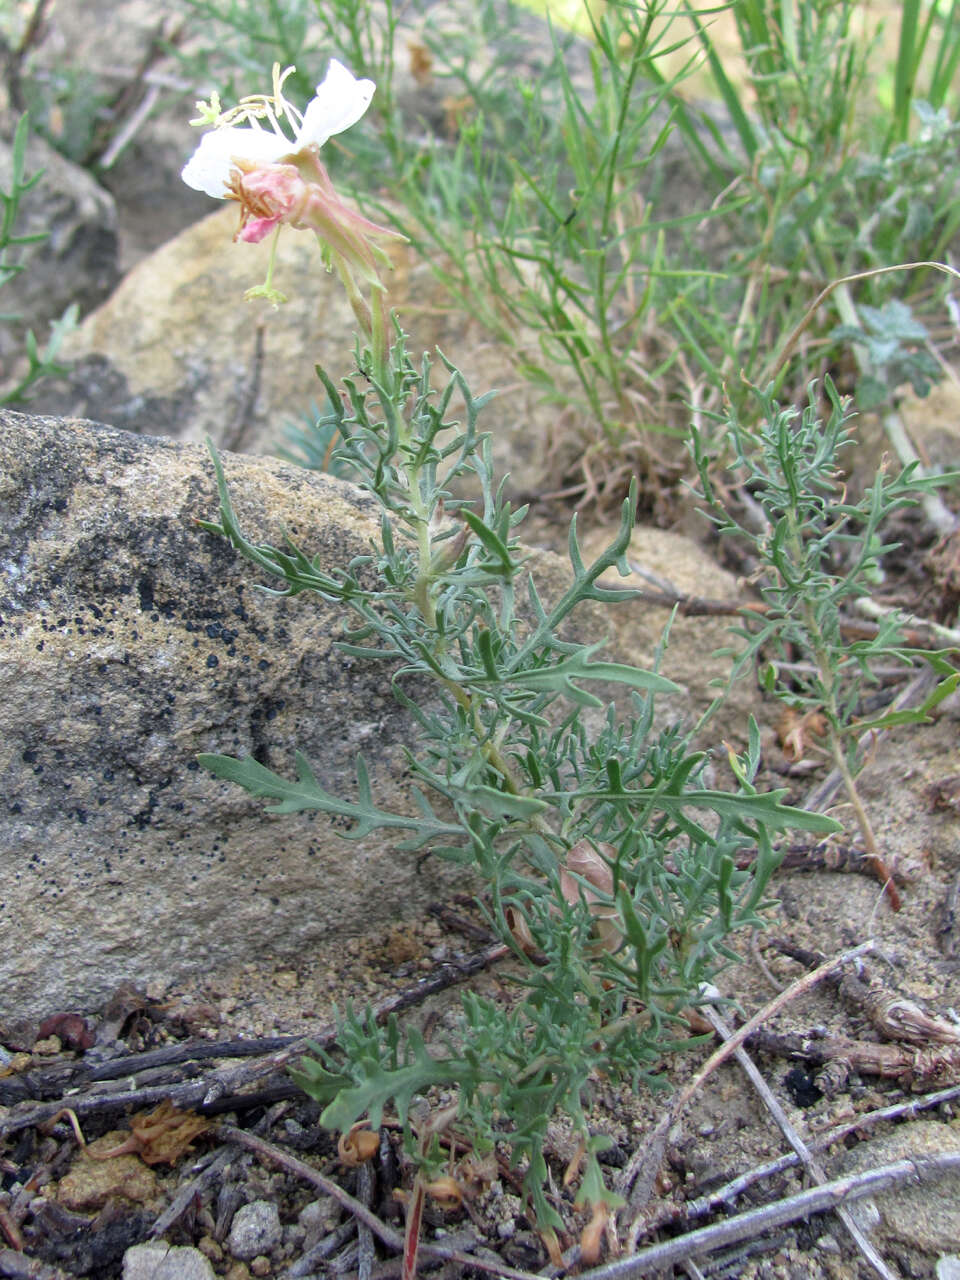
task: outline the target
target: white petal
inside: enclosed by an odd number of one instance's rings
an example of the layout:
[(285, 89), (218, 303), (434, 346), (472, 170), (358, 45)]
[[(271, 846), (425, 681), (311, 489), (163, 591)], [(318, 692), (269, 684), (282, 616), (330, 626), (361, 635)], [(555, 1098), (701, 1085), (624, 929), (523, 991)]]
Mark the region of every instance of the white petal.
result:
[(273, 163), (296, 149), (296, 144), (275, 132), (252, 127), (227, 127), (213, 130), (203, 136), (198, 147), (182, 171), (181, 177), (188, 186), (204, 192), (214, 198), (225, 198), (227, 191), (227, 179), (238, 158), (257, 165)]
[(316, 89), (316, 95), (307, 106), (297, 138), (298, 146), (312, 145), (320, 147), (333, 135), (338, 134), (354, 125), (366, 112), (375, 91), (375, 83), (367, 79), (359, 80), (337, 60), (331, 60), (324, 80)]

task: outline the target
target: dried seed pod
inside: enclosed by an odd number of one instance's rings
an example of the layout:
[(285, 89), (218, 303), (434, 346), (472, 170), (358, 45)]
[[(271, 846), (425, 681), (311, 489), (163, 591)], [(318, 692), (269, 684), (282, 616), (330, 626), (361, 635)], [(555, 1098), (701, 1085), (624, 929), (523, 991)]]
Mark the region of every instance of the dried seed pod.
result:
[(512, 906), (507, 906), (505, 910), (505, 917), (509, 928), (515, 940), (524, 952), (529, 953), (537, 950), (536, 943), (525, 917), (518, 909)]
[(604, 1203), (594, 1204), (592, 1217), (581, 1233), (580, 1242), (581, 1262), (587, 1266), (594, 1266), (598, 1261), (600, 1256), (602, 1243), (609, 1215), (609, 1206)]
[(584, 1156), (586, 1152), (586, 1143), (582, 1138), (578, 1143), (576, 1149), (568, 1162), (564, 1172), (562, 1184), (565, 1189), (575, 1183), (580, 1175)]
[(424, 1189), (433, 1199), (442, 1210), (446, 1211), (458, 1209), (463, 1201), (463, 1192), (458, 1180), (449, 1175), (443, 1175), (426, 1184)]
[(342, 1164), (348, 1167), (356, 1167), (372, 1159), (379, 1150), (379, 1135), (361, 1122), (346, 1133), (342, 1134), (338, 1142), (338, 1155)]
[(594, 928), (601, 949), (613, 953), (619, 949), (623, 941), (616, 908), (609, 900), (614, 896), (614, 878), (609, 863), (616, 859), (616, 851), (611, 844), (600, 842), (596, 847), (588, 840), (582, 839), (569, 850), (560, 873), (560, 889), (565, 900), (573, 905), (583, 899), (587, 904), (594, 919)]
[(805, 756), (812, 741), (822, 740), (827, 731), (827, 722), (822, 713), (814, 709), (804, 713), (787, 705), (778, 719), (776, 728), (782, 751), (787, 760), (798, 764)]

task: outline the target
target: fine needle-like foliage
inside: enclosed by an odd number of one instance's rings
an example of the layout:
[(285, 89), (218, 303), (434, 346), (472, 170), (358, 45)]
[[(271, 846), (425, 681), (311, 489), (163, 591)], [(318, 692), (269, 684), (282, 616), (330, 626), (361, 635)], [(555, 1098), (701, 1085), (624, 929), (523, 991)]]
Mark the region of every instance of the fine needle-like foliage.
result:
[[(765, 609), (735, 631), (742, 642), (733, 669), (733, 678), (758, 664), (762, 686), (805, 717), (803, 737), (820, 739), (841, 780), (864, 845), (894, 904), (899, 900), (854, 779), (863, 765), (869, 731), (925, 721), (934, 707), (957, 688), (956, 649), (920, 650), (905, 643), (902, 620), (894, 612), (885, 616), (871, 636), (850, 636), (850, 608), (870, 595), (885, 554), (894, 548), (882, 541), (885, 523), (895, 511), (917, 504), (923, 495), (960, 480), (960, 472), (923, 477), (916, 462), (895, 470), (883, 467), (858, 502), (849, 501), (842, 468), (847, 451), (854, 443), (849, 411), (828, 379), (824, 387), (829, 414), (824, 422), (813, 385), (804, 411), (776, 403), (771, 390), (753, 390), (762, 413), (757, 428), (746, 426), (732, 409), (724, 423), (725, 441), (734, 462), (727, 475), (750, 499), (751, 520), (735, 517), (729, 504), (721, 504), (703, 434), (694, 430), (692, 449), (711, 517), (723, 535), (738, 537), (758, 563), (756, 584)], [(881, 663), (926, 664), (937, 677), (919, 704), (871, 716), (862, 714), (863, 694)]]

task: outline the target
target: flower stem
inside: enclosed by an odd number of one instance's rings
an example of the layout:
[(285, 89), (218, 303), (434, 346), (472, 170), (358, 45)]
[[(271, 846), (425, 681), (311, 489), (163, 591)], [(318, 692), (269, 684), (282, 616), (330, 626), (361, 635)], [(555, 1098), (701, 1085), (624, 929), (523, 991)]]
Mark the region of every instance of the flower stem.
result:
[(363, 334), (369, 341), (374, 342), (374, 325), (370, 308), (359, 289), (354, 274), (345, 258), (334, 250), (329, 249), (330, 258), (344, 286), (349, 302)]
[(836, 673), (813, 607), (809, 602), (804, 602), (803, 609), (804, 620), (812, 642), (813, 652), (820, 675), (820, 681), (828, 727), (828, 737), (834, 762), (855, 815), (863, 840), (866, 856), (871, 869), (884, 888), (892, 909), (897, 912), (901, 906), (901, 900), (890, 870), (880, 850), (866, 809), (860, 796), (844, 750), (839, 727), (840, 717), (836, 694)]

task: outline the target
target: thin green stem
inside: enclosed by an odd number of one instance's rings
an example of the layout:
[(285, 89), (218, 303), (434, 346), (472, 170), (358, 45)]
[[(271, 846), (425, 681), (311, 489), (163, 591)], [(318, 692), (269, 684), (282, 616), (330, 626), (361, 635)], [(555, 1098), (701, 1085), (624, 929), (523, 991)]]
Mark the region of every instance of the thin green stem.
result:
[(875, 874), (883, 885), (893, 909), (899, 911), (900, 901), (891, 873), (879, 848), (869, 815), (861, 799), (842, 741), (841, 720), (837, 696), (838, 677), (835, 660), (825, 639), (812, 604), (805, 600), (802, 606), (802, 614), (819, 674), (823, 708), (827, 722), (827, 735), (835, 767), (841, 779), (862, 836), (867, 857)]

